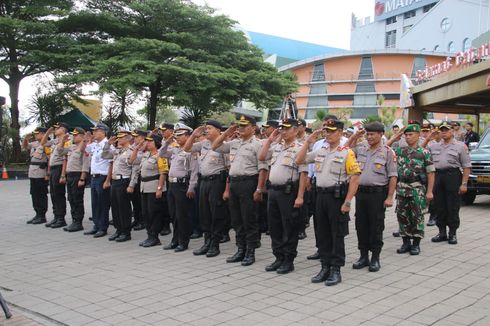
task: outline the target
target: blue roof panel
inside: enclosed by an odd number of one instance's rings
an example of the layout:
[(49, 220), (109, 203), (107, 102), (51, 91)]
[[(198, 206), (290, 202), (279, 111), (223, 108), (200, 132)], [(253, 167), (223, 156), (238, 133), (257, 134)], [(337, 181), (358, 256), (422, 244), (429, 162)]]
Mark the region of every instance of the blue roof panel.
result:
[(247, 31), (252, 43), (264, 51), (268, 55), (276, 54), (282, 57), (298, 60), (304, 59), (324, 54), (331, 54), (343, 52), (346, 50), (337, 48), (289, 39), (271, 35)]

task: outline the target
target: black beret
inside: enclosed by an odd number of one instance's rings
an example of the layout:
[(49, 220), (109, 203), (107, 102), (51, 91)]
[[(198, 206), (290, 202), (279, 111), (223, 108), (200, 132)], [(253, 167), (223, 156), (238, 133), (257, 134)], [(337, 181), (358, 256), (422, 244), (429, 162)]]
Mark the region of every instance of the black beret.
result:
[(365, 130), (369, 132), (384, 132), (384, 126), (381, 122), (375, 121), (370, 123), (369, 123), (364, 126)]
[(148, 131), (140, 130), (133, 130), (131, 134), (131, 135), (135, 137), (139, 136), (143, 136), (146, 137), (148, 133)]
[(261, 125), (266, 128), (270, 127), (277, 128), (279, 127), (279, 122), (275, 120), (268, 120), (265, 124)]
[(206, 122), (206, 125), (210, 125), (216, 128), (221, 130), (222, 126), (221, 123), (215, 120), (214, 120), (211, 119)]

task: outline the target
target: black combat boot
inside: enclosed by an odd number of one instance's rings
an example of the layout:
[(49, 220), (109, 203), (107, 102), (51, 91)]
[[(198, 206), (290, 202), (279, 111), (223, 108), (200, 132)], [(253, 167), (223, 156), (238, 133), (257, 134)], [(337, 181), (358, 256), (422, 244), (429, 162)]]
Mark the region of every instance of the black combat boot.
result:
[(245, 249), (242, 247), (238, 247), (237, 251), (236, 252), (233, 256), (227, 258), (226, 261), (228, 263), (233, 263), (240, 262), (244, 259), (245, 255)]
[(456, 233), (455, 229), (454, 231), (450, 229), (449, 232), (448, 242), (449, 244), (453, 244), (453, 245), (457, 244), (457, 240)]
[(369, 267), (369, 271), (371, 272), (375, 272), (379, 271), (380, 267), (380, 264), (379, 259), (380, 253), (378, 252), (372, 252), (371, 261), (370, 259)]
[(403, 242), (402, 246), (398, 249), (397, 248), (397, 253), (402, 254), (410, 252), (411, 246), (411, 242), (409, 237), (402, 237)]
[(113, 241), (117, 239), (121, 234), (121, 232), (117, 231), (107, 239), (110, 241)]
[(205, 255), (209, 251), (211, 239), (208, 233), (207, 232), (204, 236), (204, 243), (200, 248), (193, 251), (193, 254), (197, 256), (201, 255)]
[(291, 272), (294, 271), (294, 266), (293, 259), (292, 259), (286, 258), (288, 259), (285, 259), (281, 266), (278, 268), (276, 272), (279, 274), (286, 274)]
[(37, 219), (38, 217), (37, 213), (36, 215), (25, 223), (29, 224), (33, 224), (33, 221)]
[(341, 282), (342, 280), (340, 270), (340, 266), (332, 266), (330, 269), (330, 271), (328, 277), (325, 282), (325, 285), (328, 286), (332, 286), (337, 284)]
[(125, 242), (131, 240), (131, 237), (130, 233), (122, 233), (122, 234), (114, 240), (117, 242)]
[(163, 247), (163, 250), (173, 250), (177, 248), (178, 247), (178, 243), (173, 241), (172, 240), (169, 244)]
[(73, 232), (82, 231), (84, 229), (81, 222), (75, 221), (68, 226), (62, 229), (65, 231), (69, 232)]
[(331, 267), (327, 264), (323, 262), (322, 261), (321, 269), (319, 273), (315, 276), (311, 278), (311, 282), (314, 283), (318, 283), (326, 281), (328, 277), (330, 270)]
[(283, 263), (284, 259), (281, 257), (276, 257), (276, 260), (272, 263), (266, 266), (265, 269), (266, 272), (276, 271)]
[(214, 239), (210, 241), (210, 243), (209, 248), (206, 254), (206, 257), (211, 258), (209, 257), (214, 257), (220, 254), (219, 245), (219, 240), (214, 240)]
[(151, 247), (159, 245), (161, 245), (161, 243), (157, 235), (153, 234), (151, 234), (150, 240), (144, 244), (143, 243), (143, 247), (148, 248), (146, 247)]
[(45, 227), (51, 227), (51, 225), (55, 224), (57, 220), (56, 216), (55, 218), (52, 218), (54, 219), (50, 221), (45, 224)]
[(359, 259), (355, 262), (353, 264), (353, 269), (361, 269), (365, 267), (369, 266), (370, 262), (369, 261), (368, 250), (363, 250), (365, 249), (361, 250), (361, 255)]
[(67, 224), (64, 217), (58, 217), (54, 223), (49, 227), (54, 228), (60, 228), (66, 226)]
[(36, 216), (31, 222), (31, 224), (35, 225), (40, 224), (46, 223), (46, 219), (45, 216)]
[(413, 243), (410, 250), (410, 255), (419, 255), (420, 251), (420, 244), (421, 238), (416, 237), (414, 238), (413, 239)]
[(241, 263), (242, 266), (247, 266), (252, 265), (255, 261), (255, 248), (247, 248), (245, 255)]
[(447, 233), (446, 232), (446, 228), (444, 227), (439, 227), (439, 232), (436, 236), (431, 239), (431, 241), (436, 243), (441, 242), (448, 241)]

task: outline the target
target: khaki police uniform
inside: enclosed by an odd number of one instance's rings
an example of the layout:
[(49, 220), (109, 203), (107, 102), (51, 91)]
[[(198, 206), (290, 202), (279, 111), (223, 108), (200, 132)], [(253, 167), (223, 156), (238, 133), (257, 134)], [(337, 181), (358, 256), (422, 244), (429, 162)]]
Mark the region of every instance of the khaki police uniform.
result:
[(258, 184), (258, 175), (260, 170), (268, 170), (268, 166), (266, 161), (259, 161), (258, 156), (261, 150), (262, 142), (254, 136), (247, 140), (236, 139), (222, 145), (215, 150), (220, 153), (229, 153), (230, 165), (229, 175), (230, 185), (230, 195), (229, 202), (232, 226), (236, 233), (236, 243), (239, 249), (252, 249), (256, 248), (260, 239), (260, 234), (256, 210), (257, 206), (253, 199), (253, 195), (257, 188)]
[[(115, 241), (120, 235), (130, 236), (131, 230), (131, 220), (132, 216), (131, 199), (131, 194), (126, 191), (131, 182), (133, 166), (129, 161), (132, 151), (130, 147), (116, 149), (107, 142), (104, 146), (101, 157), (108, 160), (112, 160), (113, 163), (112, 168), (111, 195), (111, 204), (112, 216), (116, 232), (112, 237)], [(122, 134), (123, 138), (127, 134)]]
[(209, 140), (205, 140), (193, 144), (191, 151), (193, 153), (199, 153), (199, 178), (200, 182), (199, 189), (199, 215), (202, 231), (204, 232), (205, 242), (210, 247), (214, 247), (218, 246), (223, 234), (224, 222), (226, 214), (226, 205), (222, 197), (225, 189), (227, 176), (226, 161), (224, 154), (213, 151)]
[[(133, 193), (131, 195), (131, 200), (133, 212), (134, 221), (131, 226), (134, 227), (134, 230), (140, 230), (144, 228), (145, 222), (142, 215), (141, 200), (141, 190), (140, 185), (141, 183), (139, 173), (140, 165), (143, 154), (143, 152), (138, 152), (136, 158), (133, 162), (132, 170), (131, 175), (130, 185), (133, 189)], [(130, 145), (130, 150), (133, 151), (137, 150), (135, 144)]]
[(297, 154), (301, 147), (300, 143), (296, 141), (287, 147), (284, 143), (273, 145), (269, 150), (269, 155), (271, 158), (269, 177), (270, 184), (268, 188), (268, 216), (271, 239), (271, 243), (273, 254), (278, 261), (282, 261), (291, 264), (297, 255), (298, 237), (299, 232), (304, 222), (301, 218), (299, 208), (294, 208), (294, 203), (298, 194), (300, 174), (308, 172), (308, 168), (306, 164), (302, 164), (298, 166), (295, 162)]
[(443, 141), (431, 144), (428, 148), (431, 154), (436, 171), (435, 175), (434, 194), (434, 201), (437, 217), (437, 224), (442, 234), (446, 235), (446, 229), (448, 226), (450, 235), (454, 235), (460, 224), (459, 212), (460, 208), (460, 198), (459, 191), (462, 181), (462, 176), (461, 169), (467, 168), (471, 168), (471, 163), (467, 147), (464, 143), (453, 139), (447, 144)]
[(30, 180), (30, 191), (33, 208), (36, 212), (36, 216), (32, 221), (36, 220), (35, 224), (44, 223), (46, 220), (46, 214), (48, 207), (48, 201), (47, 197), (48, 189), (48, 182), (45, 178), (47, 174), (48, 161), (51, 150), (49, 146), (41, 146), (38, 141), (27, 143), (27, 150), (29, 150), (30, 159), (28, 172), (28, 176)]
[(190, 153), (185, 152), (181, 147), (171, 147), (165, 141), (160, 150), (160, 156), (169, 159), (170, 163), (170, 168), (168, 174), (168, 204), (170, 215), (174, 223), (174, 228), (172, 244), (177, 244), (186, 249), (190, 240), (190, 236), (192, 232), (192, 224), (190, 212), (194, 203), (193, 199), (190, 199), (185, 195), (189, 192), (196, 193), (198, 173), (198, 166), (197, 157)]
[(334, 149), (329, 149), (328, 143), (318, 150), (310, 152), (306, 155), (306, 163), (314, 163), (316, 178), (316, 189), (317, 193), (316, 208), (317, 223), (316, 232), (317, 244), (323, 267), (339, 267), (345, 265), (345, 252), (344, 237), (349, 233), (348, 222), (350, 220), (349, 213), (345, 214), (341, 213), (341, 207), (344, 202), (348, 187), (348, 183), (350, 176), (357, 175), (361, 173), (353, 151), (347, 147), (340, 146)]
[[(57, 150), (58, 148), (59, 139), (54, 139), (52, 146), (52, 153), (49, 160), (50, 180), (50, 194), (53, 208), (54, 220), (46, 224), (47, 227), (56, 226), (65, 226), (66, 224), (65, 220), (66, 210), (66, 184), (60, 184), (60, 178), (62, 175), (62, 167), (63, 163), (66, 158), (66, 151)], [(70, 142), (66, 142), (63, 146), (65, 149), (72, 145)]]
[(390, 177), (397, 177), (397, 171), (396, 156), (391, 148), (380, 143), (375, 149), (370, 149), (369, 144), (356, 146), (355, 151), (360, 168), (362, 171), (359, 184), (358, 191), (356, 195), (356, 203), (355, 222), (358, 241), (358, 248), (361, 253), (361, 257), (368, 257), (368, 251), (371, 251), (375, 260), (379, 259), (379, 255), (383, 246), (383, 236), (385, 213), (384, 201), (387, 199), (388, 191), (388, 185)]

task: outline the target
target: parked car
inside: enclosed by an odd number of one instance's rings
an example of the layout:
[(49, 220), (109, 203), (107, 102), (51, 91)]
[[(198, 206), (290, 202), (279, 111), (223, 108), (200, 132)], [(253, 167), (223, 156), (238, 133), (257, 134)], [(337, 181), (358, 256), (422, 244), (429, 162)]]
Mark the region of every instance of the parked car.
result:
[(467, 205), (472, 205), (477, 195), (486, 194), (490, 194), (490, 129), (487, 129), (481, 138), (479, 143), (470, 143), (470, 155), (472, 166), (470, 176), (468, 182), (468, 190), (466, 194), (462, 196), (463, 203)]

